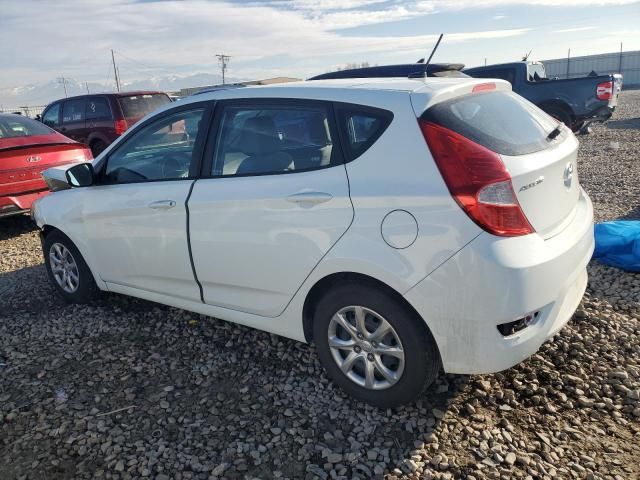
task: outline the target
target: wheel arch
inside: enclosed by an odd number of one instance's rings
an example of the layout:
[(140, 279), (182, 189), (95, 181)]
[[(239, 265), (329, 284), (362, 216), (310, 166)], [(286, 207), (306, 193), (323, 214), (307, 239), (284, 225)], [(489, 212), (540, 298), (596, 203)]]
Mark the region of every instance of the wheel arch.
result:
[(546, 108), (554, 108), (559, 109), (563, 111), (568, 114), (574, 122), (576, 117), (572, 107), (568, 103), (561, 99), (553, 99), (551, 100), (547, 100), (540, 103), (537, 106), (546, 112)]
[(313, 313), (318, 303), (326, 292), (338, 285), (348, 283), (355, 283), (364, 284), (383, 291), (388, 294), (421, 320), (421, 325), (432, 335), (429, 327), (426, 321), (402, 294), (382, 281), (368, 275), (355, 272), (346, 271), (329, 274), (316, 281), (306, 295), (302, 310), (303, 330), (305, 340), (309, 343), (313, 342)]
[(98, 288), (102, 290), (107, 290), (106, 285), (98, 274), (91, 260), (88, 256), (85, 247), (82, 243), (75, 241), (73, 237), (66, 232), (55, 226), (47, 223), (44, 223), (41, 227), (43, 256), (45, 255), (44, 248), (44, 241), (48, 235), (49, 235), (53, 232), (58, 232), (66, 237), (77, 248), (90, 271)]

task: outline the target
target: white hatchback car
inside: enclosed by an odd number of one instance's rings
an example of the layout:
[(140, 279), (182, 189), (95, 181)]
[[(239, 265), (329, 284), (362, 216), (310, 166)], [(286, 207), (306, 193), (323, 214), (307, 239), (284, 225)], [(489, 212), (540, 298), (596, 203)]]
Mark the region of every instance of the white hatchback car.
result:
[(353, 397), (385, 408), (414, 400), (440, 371), (468, 374), (495, 372), (511, 367), (531, 355), (569, 320), (581, 299), (587, 283), (586, 267), (594, 246), (591, 202), (577, 181), (577, 141), (571, 132), (512, 91), (508, 82), (462, 78), (317, 80), (283, 85), (218, 91), (181, 100), (142, 120), (92, 162), (49, 171), (44, 175), (55, 193), (37, 202), (32, 214), (42, 232), (46, 267), (57, 290), (70, 302), (87, 302), (100, 290), (130, 295), (257, 328), (300, 341), (314, 342), (327, 374)]

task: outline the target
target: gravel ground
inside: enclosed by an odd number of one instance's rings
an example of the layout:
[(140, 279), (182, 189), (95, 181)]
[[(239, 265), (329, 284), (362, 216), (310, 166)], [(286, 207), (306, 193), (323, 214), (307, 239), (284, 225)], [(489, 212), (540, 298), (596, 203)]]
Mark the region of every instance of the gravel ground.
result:
[[(0, 221), (0, 479), (137, 478), (173, 479), (240, 478), (469, 478), (546, 478), (627, 479), (640, 478), (640, 277), (592, 263), (588, 291), (572, 322), (534, 356), (515, 368), (498, 374), (472, 377), (443, 375), (415, 406), (383, 411), (350, 400), (328, 381), (317, 362), (314, 348), (268, 334), (140, 300), (107, 294), (91, 306), (65, 305), (47, 283), (38, 237), (27, 216)], [(594, 201), (597, 220), (639, 217), (640, 92), (624, 92), (614, 120), (580, 139), (580, 178)]]

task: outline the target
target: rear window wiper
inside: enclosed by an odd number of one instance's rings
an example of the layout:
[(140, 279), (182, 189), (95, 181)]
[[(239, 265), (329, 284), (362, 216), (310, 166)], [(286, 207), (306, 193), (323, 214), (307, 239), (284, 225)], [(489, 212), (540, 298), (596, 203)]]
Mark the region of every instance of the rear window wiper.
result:
[(552, 140), (556, 138), (562, 131), (562, 124), (559, 124), (548, 134), (547, 139), (548, 140)]

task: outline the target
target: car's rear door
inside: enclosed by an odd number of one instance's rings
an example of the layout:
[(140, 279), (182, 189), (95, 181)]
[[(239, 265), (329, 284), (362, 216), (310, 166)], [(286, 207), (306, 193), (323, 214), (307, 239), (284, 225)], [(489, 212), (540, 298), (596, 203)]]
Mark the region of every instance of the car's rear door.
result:
[(203, 176), (195, 184), (188, 203), (190, 223), (190, 243), (197, 278), (202, 286), (204, 302), (211, 305), (271, 317), (279, 315), (312, 270), (348, 228), (353, 217), (348, 184), (331, 105), (325, 102), (278, 99), (252, 99), (220, 102), (217, 107), (209, 147), (205, 154)]

